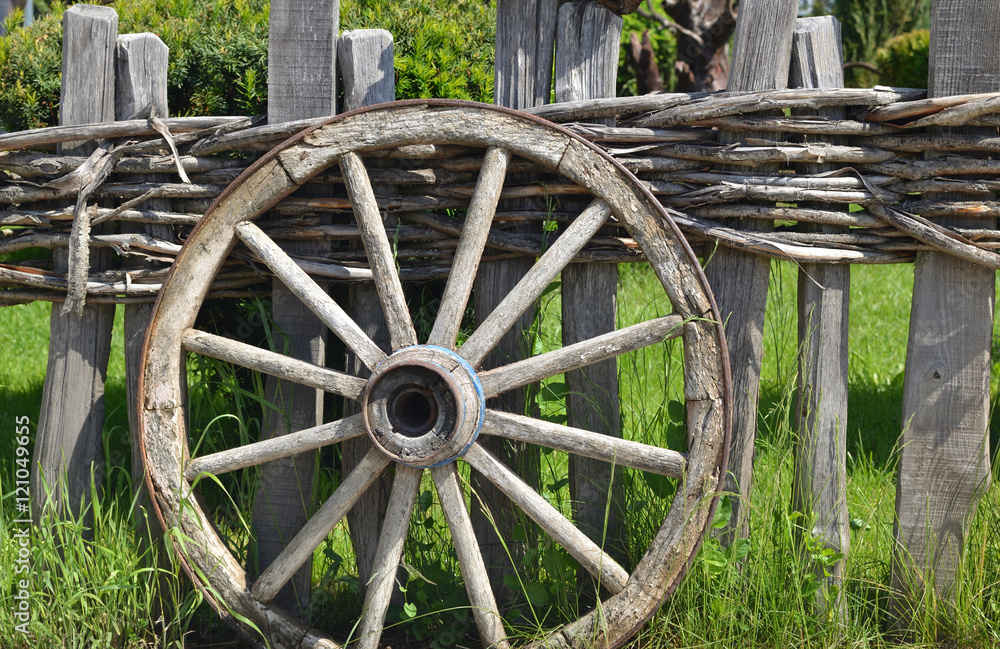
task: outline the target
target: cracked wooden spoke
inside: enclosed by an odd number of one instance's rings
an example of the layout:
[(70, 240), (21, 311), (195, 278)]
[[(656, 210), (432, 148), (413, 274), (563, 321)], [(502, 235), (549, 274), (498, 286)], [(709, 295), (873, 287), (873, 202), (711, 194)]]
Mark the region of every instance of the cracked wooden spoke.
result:
[(356, 649), (377, 649), (394, 585), (407, 534), (423, 471), (416, 468), (397, 466), (391, 493), (376, 552), (372, 580), (368, 583), (362, 617), (360, 621)]
[(462, 320), (464, 315), (504, 182), (510, 154), (507, 150), (491, 146), (486, 152), (482, 168), (472, 197), (441, 303), (428, 343), (454, 349)]
[(595, 199), (570, 225), (565, 231), (537, 261), (527, 273), (457, 351), (474, 367), (478, 367), (493, 348), (516, 321), (538, 298), (546, 288), (607, 220), (611, 213), (610, 207), (601, 199)]
[(679, 315), (668, 315), (605, 334), (546, 353), (481, 373), (479, 377), (486, 397), (489, 398), (531, 383), (621, 355), (657, 343), (682, 336), (684, 331), (683, 320)]
[(243, 222), (235, 227), (239, 237), (278, 277), (298, 298), (323, 321), (325, 325), (347, 345), (370, 370), (387, 356), (361, 329), (333, 299), (321, 288), (276, 244), (256, 225), (250, 222)]
[(250, 593), (257, 599), (264, 602), (270, 602), (294, 574), (311, 556), (313, 552), (363, 494), (388, 466), (390, 460), (378, 450), (372, 448), (317, 512), (312, 516), (273, 562), (254, 583)]
[(366, 384), (364, 380), (347, 374), (319, 366), (274, 352), (195, 329), (187, 329), (183, 335), (182, 345), (185, 350), (232, 363), (236, 365), (271, 375), (281, 379), (333, 393), (356, 401), (360, 399)]
[(466, 506), (454, 462), (430, 470), (432, 474), (446, 520), (452, 535), (463, 578), (484, 647), (505, 649), (509, 647), (485, 566)]
[(219, 475), (247, 467), (317, 449), (327, 445), (365, 435), (365, 431), (362, 415), (358, 414), (334, 422), (297, 431), (262, 441), (195, 458), (187, 466), (184, 474), (186, 479), (192, 481), (202, 474)]
[(539, 445), (577, 455), (679, 479), (683, 478), (686, 465), (686, 456), (679, 452), (654, 446), (604, 435), (581, 429), (495, 410), (487, 410), (483, 433)]
[(417, 344), (417, 337), (408, 310), (395, 259), (366, 169), (360, 158), (355, 153), (346, 153), (339, 161), (344, 181), (354, 212), (373, 275), (376, 288), (383, 310), (393, 351)]
[(542, 528), (548, 535), (565, 549), (608, 590), (615, 594), (623, 590), (628, 579), (628, 572), (568, 520), (540, 495), (479, 444), (473, 444), (464, 457), (467, 462), (507, 495), (516, 505)]

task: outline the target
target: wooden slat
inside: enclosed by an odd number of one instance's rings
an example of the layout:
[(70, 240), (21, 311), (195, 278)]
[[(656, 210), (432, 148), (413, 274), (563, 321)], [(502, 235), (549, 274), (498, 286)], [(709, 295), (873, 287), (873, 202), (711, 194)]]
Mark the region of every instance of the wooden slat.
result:
[[(705, 270), (726, 328), (733, 379), (734, 408), (733, 429), (725, 491), (733, 493), (731, 524), (721, 532), (722, 541), (728, 545), (736, 536), (747, 537), (746, 520), (752, 483), (752, 464), (756, 434), (764, 314), (766, 306), (770, 266), (769, 259), (751, 253), (724, 247), (711, 251)], [(738, 13), (728, 91), (752, 91), (782, 89), (787, 85), (792, 35), (799, 5), (797, 0), (743, 0)], [(755, 134), (720, 132), (720, 143), (728, 145)], [(747, 229), (771, 228), (771, 223), (753, 220), (737, 226)]]
[[(558, 103), (615, 96), (623, 19), (597, 2), (570, 2), (562, 5), (559, 10), (555, 62), (555, 96)], [(563, 345), (574, 345), (614, 331), (616, 327), (618, 276), (617, 264), (569, 264), (561, 274), (562, 339)], [(583, 456), (571, 456), (569, 460), (570, 497), (574, 505), (574, 519), (582, 531), (597, 543), (603, 539), (620, 562), (626, 558), (626, 543), (621, 515), (625, 510), (623, 482), (614, 475), (612, 465)], [(610, 356), (583, 369), (566, 372), (565, 380), (568, 390), (566, 405), (569, 425), (621, 438), (621, 424), (617, 360)], [(592, 587), (581, 573), (579, 581), (584, 593), (590, 593)], [(615, 119), (601, 120), (607, 126), (614, 126)]]
[(496, 209), (510, 159), (509, 151), (493, 147), (487, 150), (466, 217), (459, 244), (452, 262), (448, 280), (428, 343), (454, 349), (456, 341)]
[(296, 431), (239, 447), (195, 458), (187, 466), (184, 473), (187, 480), (192, 481), (196, 479), (202, 474), (218, 475), (316, 449), (330, 444), (365, 435), (366, 431), (361, 415), (354, 415), (334, 422)]
[(598, 580), (601, 586), (614, 594), (623, 591), (629, 574), (609, 555), (605, 552), (514, 473), (479, 444), (473, 444), (464, 457), (465, 461), (496, 485), (517, 506), (578, 561), (580, 565)]
[[(346, 110), (353, 110), (370, 104), (393, 100), (395, 96), (392, 35), (384, 30), (352, 30), (344, 32), (338, 42), (338, 62), (342, 76)], [(360, 499), (348, 514), (348, 525), (357, 563), (359, 581), (363, 590), (372, 577), (382, 522), (384, 521), (393, 478), (386, 473)], [(373, 284), (351, 286), (348, 291), (349, 311), (357, 324), (381, 349), (388, 350), (392, 347), (379, 296)], [(343, 470), (347, 473), (362, 460), (373, 444), (367, 436), (346, 441), (341, 447)], [(369, 369), (349, 350), (346, 356), (346, 370), (355, 376), (368, 377)], [(360, 412), (360, 404), (348, 401), (344, 403), (344, 414)], [(391, 161), (369, 161), (370, 173), (379, 165), (393, 165)], [(379, 193), (393, 193), (394, 186), (378, 186)], [(386, 215), (387, 226), (395, 223), (394, 216)], [(392, 597), (400, 598), (398, 590)], [(354, 244), (360, 250), (361, 244)]]
[(611, 213), (608, 205), (599, 199), (595, 199), (538, 260), (494, 310), (476, 329), (459, 349), (459, 354), (474, 367), (479, 366), (504, 335), (533, 304), (559, 273), (607, 220)]
[[(812, 539), (821, 540), (826, 548), (847, 555), (850, 543), (846, 488), (848, 349), (850, 265), (803, 264), (798, 271), (798, 332), (799, 348), (798, 397), (796, 409), (796, 451), (793, 508), (804, 514), (803, 520)], [(826, 88), (844, 87), (840, 24), (834, 17), (798, 18), (794, 34), (790, 78), (791, 87)], [(827, 587), (817, 592), (813, 602), (817, 616), (825, 619), (829, 613), (846, 622), (846, 600), (842, 594), (845, 572), (845, 560), (832, 564), (817, 565), (812, 568)], [(848, 231), (843, 226), (807, 225), (807, 231), (839, 233)], [(803, 173), (816, 174), (831, 170), (834, 165), (802, 164)], [(831, 119), (845, 119), (844, 109), (822, 109), (821, 116)]]
[(430, 469), (448, 526), (451, 533), (469, 600), (484, 647), (494, 647), (501, 649), (509, 647), (494, 595), (466, 505), (454, 463)]
[(489, 398), (506, 391), (527, 385), (533, 382), (594, 364), (654, 344), (679, 337), (683, 334), (683, 319), (677, 315), (669, 315), (601, 335), (536, 356), (478, 374), (485, 394)]
[(403, 551), (403, 545), (407, 534), (423, 470), (399, 465), (396, 470), (385, 519), (375, 554), (374, 568), (371, 579), (366, 585), (364, 607), (359, 625), (357, 649), (377, 649), (391, 597), (396, 585), (396, 574)]
[[(939, 252), (920, 253), (916, 261), (903, 394), (903, 430), (899, 445), (892, 581), (895, 596), (891, 607), (899, 627), (911, 625), (912, 608), (930, 582), (939, 596), (952, 597), (969, 523), (978, 502), (990, 481), (989, 437), (991, 344), (995, 298), (995, 271)], [(1000, 91), (1000, 4), (989, 0), (957, 0), (933, 3), (928, 89), (930, 97)], [(995, 227), (995, 218), (984, 219), (948, 218), (938, 222), (947, 227)], [(946, 200), (954, 196), (941, 194), (925, 198)]]
[[(104, 387), (111, 342), (115, 306), (107, 304), (86, 305), (80, 315), (65, 312), (59, 304), (53, 306), (50, 319), (50, 343), (33, 459), (31, 486), (33, 493), (32, 514), (37, 522), (47, 506), (57, 518), (76, 512), (76, 507), (86, 508), (90, 501), (92, 471), (97, 488), (101, 490), (103, 470), (101, 435), (104, 423)], [(60, 125), (70, 125), (114, 120), (114, 66), (118, 21), (117, 13), (110, 7), (75, 5), (63, 13), (63, 61), (60, 106)], [(94, 145), (75, 146), (66, 142), (59, 153), (70, 155), (89, 155)], [(66, 273), (68, 265), (65, 249), (54, 253), (53, 265), (55, 272)], [(97, 270), (109, 259), (103, 254), (94, 254), (89, 262)], [(45, 503), (46, 484), (52, 491), (52, 501)], [(72, 512), (63, 512), (64, 503), (71, 503)]]
[[(551, 93), (554, 40), (558, 0), (497, 0), (494, 100), (498, 105), (521, 110), (549, 103)], [(523, 552), (524, 544), (513, 540), (511, 533), (518, 524), (516, 511), (493, 484), (473, 474), (469, 480), (493, 516), (489, 517), (477, 508), (471, 514), (476, 536), (480, 542), (492, 589), (502, 606), (511, 602), (516, 595), (504, 585), (504, 578), (514, 576), (514, 566)], [(530, 268), (531, 258), (483, 262), (474, 284), (473, 298), (476, 324), (482, 323)], [(528, 330), (534, 319), (534, 309), (529, 309), (502, 340), (482, 366), (489, 368), (527, 356), (522, 332)], [(531, 484), (537, 484), (541, 458), (536, 449), (504, 446), (501, 440), (484, 440), (492, 451), (517, 470)], [(526, 390), (516, 390), (498, 397), (491, 405), (515, 412), (525, 412), (529, 405)], [(506, 204), (508, 208), (546, 209), (540, 202), (523, 200)], [(525, 224), (513, 229), (517, 233), (538, 232), (538, 226)]]
[(305, 524), (254, 583), (251, 592), (256, 599), (265, 602), (272, 601), (285, 584), (289, 581), (299, 568), (311, 558), (313, 552), (340, 521), (361, 495), (389, 465), (389, 459), (378, 450), (372, 449), (353, 471), (348, 475), (325, 503)]
[[(271, 0), (269, 8), (268, 51), (268, 103), (267, 116), (269, 125), (331, 115), (336, 112), (336, 57), (340, 7), (339, 0)], [(313, 473), (316, 464), (314, 454), (306, 453), (262, 465), (260, 469), (260, 484), (254, 498), (252, 522), (257, 542), (258, 565), (252, 571), (266, 567), (283, 551), (284, 545), (304, 524), (312, 508)], [(274, 324), (297, 359), (317, 365), (324, 364), (326, 332), (321, 316), (289, 287), (279, 282), (273, 282), (271, 299)], [(261, 436), (268, 437), (314, 426), (323, 421), (324, 397), (321, 392), (301, 385), (286, 385), (269, 377), (265, 388), (267, 399), (275, 406), (267, 411)], [(305, 565), (275, 601), (295, 615), (301, 616), (307, 611), (311, 594), (310, 565)], [(298, 255), (319, 255), (330, 246), (325, 242), (289, 242), (284, 245), (287, 252)], [(312, 289), (325, 296), (324, 290), (312, 283)], [(313, 189), (305, 188), (299, 191), (306, 196)]]
[(579, 456), (650, 472), (673, 478), (682, 478), (685, 465), (685, 457), (682, 453), (572, 427), (514, 414), (488, 410), (483, 433), (539, 445), (568, 453), (572, 456)]
[(371, 369), (387, 355), (373, 342), (329, 295), (321, 288), (276, 244), (254, 223), (245, 222), (237, 226), (238, 235), (245, 244), (253, 250), (296, 296), (297, 296)]

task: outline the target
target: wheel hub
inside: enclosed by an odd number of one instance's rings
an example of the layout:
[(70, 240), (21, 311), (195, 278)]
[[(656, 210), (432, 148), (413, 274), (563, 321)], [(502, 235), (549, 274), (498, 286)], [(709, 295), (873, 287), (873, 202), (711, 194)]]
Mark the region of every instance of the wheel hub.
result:
[(374, 444), (396, 462), (415, 467), (430, 467), (447, 463), (462, 455), (477, 437), (482, 427), (485, 414), (485, 401), (481, 384), (474, 370), (456, 353), (441, 347), (425, 345), (400, 349), (375, 368), (362, 397), (362, 411), (367, 432)]

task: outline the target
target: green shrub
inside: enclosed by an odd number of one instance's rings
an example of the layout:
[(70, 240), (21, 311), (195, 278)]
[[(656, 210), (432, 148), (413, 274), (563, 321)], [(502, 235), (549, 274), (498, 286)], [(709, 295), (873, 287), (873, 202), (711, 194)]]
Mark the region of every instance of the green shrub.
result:
[(480, 0), (343, 0), (341, 7), (341, 30), (379, 28), (388, 30), (394, 37), (396, 88), (397, 99), (438, 97), (466, 99), (491, 103), (493, 99), (495, 25), (495, 4)]
[(637, 83), (635, 71), (627, 64), (626, 51), (631, 35), (634, 31), (641, 40), (643, 31), (649, 30), (651, 45), (659, 68), (664, 90), (673, 90), (676, 83), (676, 76), (674, 65), (676, 58), (677, 42), (672, 32), (652, 20), (635, 13), (624, 15), (617, 81), (617, 96), (633, 96), (637, 94)]
[(880, 83), (898, 87), (927, 88), (930, 33), (929, 30), (923, 29), (901, 34), (890, 39), (876, 52), (875, 63), (880, 72)]
[[(267, 49), (269, 0), (120, 0), (113, 5), (119, 15), (119, 33), (155, 32), (171, 50), (168, 71), (168, 96), (171, 115), (264, 114), (267, 108)], [(395, 38), (397, 98), (442, 97), (492, 101), (495, 11), (490, 4), (475, 0), (344, 0), (341, 6), (341, 29), (381, 28), (389, 30)], [(61, 16), (67, 4), (52, 1), (48, 11), (29, 26), (23, 26), (20, 12), (7, 21), (8, 34), (0, 38), (0, 123), (10, 131), (58, 124), (62, 36)]]

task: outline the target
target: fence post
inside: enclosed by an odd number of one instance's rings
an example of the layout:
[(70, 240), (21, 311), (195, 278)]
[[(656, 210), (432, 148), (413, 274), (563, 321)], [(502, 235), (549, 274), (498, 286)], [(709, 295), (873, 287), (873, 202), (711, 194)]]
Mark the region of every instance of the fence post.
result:
[[(150, 33), (122, 35), (117, 38), (115, 108), (116, 120), (125, 120), (151, 104), (156, 117), (167, 117), (167, 75), (169, 50), (159, 37)], [(139, 546), (144, 550), (152, 546), (157, 548), (162, 567), (168, 569), (169, 564), (159, 543), (162, 533), (152, 511), (144, 480), (145, 472), (136, 418), (139, 406), (137, 388), (145, 335), (152, 312), (153, 302), (124, 304), (124, 334), (127, 405), (131, 445), (131, 470)], [(152, 224), (133, 224), (121, 222), (122, 231), (144, 233), (160, 240), (171, 241), (175, 239), (172, 226)], [(150, 199), (145, 204), (145, 209), (170, 210), (170, 199)], [(126, 260), (126, 267), (138, 268), (161, 267), (165, 265), (147, 262)], [(149, 182), (165, 182), (171, 178), (166, 174), (151, 174), (142, 178)], [(161, 608), (167, 605), (167, 598), (160, 598), (156, 604)], [(186, 385), (186, 378), (180, 384)]]
[[(271, 0), (269, 27), (268, 119), (270, 124), (335, 114), (336, 102), (335, 66), (336, 62), (336, 43), (339, 26), (339, 0)], [(257, 541), (257, 568), (264, 571), (304, 524), (313, 506), (312, 486), (315, 460), (315, 451), (263, 464), (260, 469), (260, 482), (253, 504), (252, 523)], [(276, 329), (283, 333), (284, 343), (296, 358), (322, 366), (325, 360), (325, 326), (292, 292), (276, 280), (272, 289), (272, 311)], [(260, 437), (267, 438), (320, 424), (323, 420), (323, 392), (300, 385), (283, 383), (269, 376), (266, 385), (267, 400), (272, 405)], [(311, 562), (307, 561), (274, 600), (300, 617), (306, 614), (310, 596)], [(300, 254), (319, 251), (319, 243), (283, 244), (286, 251)]]
[[(746, 513), (751, 491), (753, 454), (756, 434), (763, 328), (771, 260), (762, 256), (721, 246), (705, 253), (709, 259), (705, 271), (724, 321), (731, 362), (734, 398), (732, 438), (725, 490), (739, 495), (732, 499), (732, 515), (729, 525), (722, 532), (722, 540), (727, 546), (737, 536), (746, 536)], [(754, 91), (787, 88), (792, 35), (799, 5), (797, 0), (745, 0), (739, 5), (728, 91)], [(756, 136), (752, 133), (729, 133), (724, 131), (719, 134), (720, 145)], [(770, 229), (772, 224), (753, 219), (736, 224), (740, 229)], [(756, 168), (760, 173), (768, 170), (762, 165)]]
[[(555, 97), (557, 102), (615, 97), (621, 34), (623, 19), (597, 2), (568, 2), (559, 7), (555, 59)], [(621, 517), (624, 501), (620, 476), (614, 476), (611, 464), (573, 455), (569, 460), (570, 494), (577, 526), (590, 538), (607, 549), (616, 560), (623, 561), (627, 555)], [(616, 264), (571, 264), (564, 268), (561, 275), (562, 307), (562, 336), (564, 346), (616, 330), (618, 269)], [(565, 374), (568, 392), (566, 405), (569, 425), (621, 438), (617, 360), (612, 359)], [(593, 580), (581, 570), (578, 578), (583, 593), (594, 593)], [(564, 200), (566, 210), (581, 210), (587, 205)], [(614, 118), (608, 118), (603, 123), (614, 126)]]
[[(343, 32), (338, 43), (338, 56), (344, 88), (344, 111), (368, 105), (393, 100), (395, 96), (392, 34), (384, 30), (370, 29)], [(387, 472), (373, 484), (346, 516), (356, 557), (360, 584), (363, 593), (372, 576), (381, 525), (385, 515), (393, 478)], [(379, 297), (373, 284), (362, 284), (349, 287), (349, 301), (352, 318), (376, 344), (388, 351), (390, 347), (390, 339)], [(342, 461), (345, 474), (353, 469), (362, 459), (371, 447), (368, 436), (342, 442)], [(353, 374), (366, 377), (371, 373), (354, 355), (348, 352), (347, 371)], [(360, 412), (360, 403), (345, 401), (345, 415)]]
[[(497, 15), (494, 103), (519, 110), (549, 103), (552, 84), (553, 48), (558, 0), (497, 0)], [(473, 526), (498, 604), (502, 607), (512, 601), (514, 593), (504, 585), (504, 576), (514, 575), (511, 559), (518, 563), (522, 548), (512, 540), (512, 533), (517, 523), (515, 508), (499, 489), (473, 472), (472, 485), (482, 503), (492, 514), (492, 521), (477, 505), (472, 508)], [(473, 299), (477, 326), (490, 314), (530, 267), (534, 260), (520, 258), (505, 261), (483, 262), (474, 284)], [(519, 471), (530, 485), (538, 486), (538, 450), (492, 438), (478, 442)], [(535, 317), (534, 309), (528, 309), (482, 364), (484, 369), (507, 363), (525, 356), (523, 332), (529, 328)], [(490, 403), (489, 407), (519, 413), (526, 412), (526, 391), (522, 389), (505, 394)], [(531, 226), (526, 226), (518, 232), (531, 231)]]
[[(803, 525), (813, 540), (823, 542), (824, 546), (846, 556), (849, 550), (849, 521), (846, 497), (846, 456), (850, 266), (845, 264), (802, 264), (798, 272), (798, 319), (799, 365), (797, 380), (795, 475), (793, 490), (793, 509), (804, 514)], [(806, 88), (842, 88), (844, 83), (840, 22), (830, 16), (797, 19), (793, 39), (790, 86)], [(846, 605), (840, 589), (843, 585), (845, 562), (840, 560), (832, 566), (813, 566), (818, 579), (825, 580), (828, 587), (817, 593), (813, 604), (821, 618), (832, 601), (838, 619), (846, 622)], [(800, 164), (801, 173), (814, 174), (836, 169), (835, 164)], [(847, 227), (824, 225), (806, 225), (807, 232), (847, 232)], [(844, 119), (844, 108), (820, 109), (819, 115), (831, 119)], [(836, 598), (831, 600), (829, 587), (835, 588)], [(824, 579), (824, 569), (831, 574)]]
[[(114, 317), (114, 305), (87, 304), (80, 313), (64, 313), (61, 305), (54, 302), (50, 320), (50, 345), (34, 454), (35, 469), (32, 473), (33, 515), (37, 522), (45, 509), (45, 484), (52, 492), (51, 513), (58, 517), (78, 514), (90, 501), (91, 470), (99, 490), (104, 480), (101, 437), (104, 423), (104, 390)], [(60, 124), (71, 125), (114, 120), (114, 62), (118, 20), (116, 12), (109, 7), (78, 4), (65, 11), (63, 18), (63, 57)], [(56, 272), (67, 272), (67, 250), (58, 248), (54, 253), (53, 265)], [(94, 145), (85, 144), (77, 147), (61, 147), (60, 152), (69, 155), (89, 155)], [(98, 269), (109, 260), (108, 252), (96, 252), (91, 255), (91, 268)]]
[[(970, 521), (990, 479), (989, 437), (990, 359), (995, 297), (995, 271), (939, 252), (921, 252), (916, 260), (904, 383), (902, 433), (899, 452), (892, 582), (894, 593), (892, 612), (900, 628), (910, 625), (913, 602), (920, 597), (928, 579), (932, 581), (938, 595), (950, 598)], [(955, 0), (934, 3), (931, 33), (928, 90), (931, 97), (1000, 91), (1000, 4), (990, 0)], [(940, 219), (944, 227), (984, 228), (996, 226), (977, 217)], [(955, 199), (953, 194), (927, 195), (930, 200)]]

